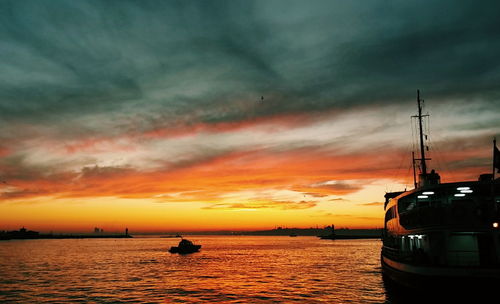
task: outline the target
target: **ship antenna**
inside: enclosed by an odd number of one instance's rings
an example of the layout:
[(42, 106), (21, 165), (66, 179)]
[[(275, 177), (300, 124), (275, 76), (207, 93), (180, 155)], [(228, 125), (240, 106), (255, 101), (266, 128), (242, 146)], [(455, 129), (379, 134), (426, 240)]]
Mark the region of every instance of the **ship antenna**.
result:
[(418, 112), (419, 132), (420, 144), (421, 160), (422, 168), (422, 172), (423, 176), (427, 176), (427, 170), (424, 145), (423, 139), (422, 114), (422, 108), (421, 103), (419, 90), (417, 90), (417, 94)]

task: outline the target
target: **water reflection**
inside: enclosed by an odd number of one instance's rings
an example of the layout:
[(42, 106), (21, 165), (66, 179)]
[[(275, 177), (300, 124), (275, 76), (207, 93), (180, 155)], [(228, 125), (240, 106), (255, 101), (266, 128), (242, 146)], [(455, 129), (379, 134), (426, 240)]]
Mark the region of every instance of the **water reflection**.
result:
[(70, 240), (25, 240), (0, 242), (0, 302), (36, 303), (115, 302), (153, 303), (168, 302), (198, 303), (202, 302), (237, 303), (413, 303), (416, 298), (414, 293), (411, 297), (393, 292), (390, 288), (386, 288), (382, 280), (379, 259), (381, 243), (377, 240), (322, 240), (312, 237), (247, 237), (201, 236), (192, 238), (196, 243), (203, 244), (202, 251), (188, 255), (170, 254), (167, 250), (178, 243), (178, 239), (144, 238), (106, 240), (92, 239)]

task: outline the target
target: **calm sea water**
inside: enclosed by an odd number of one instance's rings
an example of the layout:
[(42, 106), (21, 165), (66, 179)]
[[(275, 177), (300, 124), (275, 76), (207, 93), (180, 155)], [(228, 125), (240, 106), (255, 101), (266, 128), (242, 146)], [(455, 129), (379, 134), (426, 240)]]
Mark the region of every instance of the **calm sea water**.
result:
[(180, 239), (156, 238), (108, 239), (28, 240), (0, 241), (0, 302), (5, 303), (199, 303), (390, 303), (381, 276), (379, 257), (381, 244), (380, 240), (323, 240), (313, 237), (196, 236), (191, 236), (187, 238), (203, 246), (200, 252), (188, 255), (169, 254), (166, 249), (177, 244)]

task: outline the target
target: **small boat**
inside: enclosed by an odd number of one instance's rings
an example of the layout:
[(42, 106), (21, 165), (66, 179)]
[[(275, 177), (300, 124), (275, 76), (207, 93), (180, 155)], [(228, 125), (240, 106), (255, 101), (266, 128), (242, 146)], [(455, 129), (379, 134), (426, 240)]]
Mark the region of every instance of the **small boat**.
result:
[(196, 245), (192, 242), (186, 239), (182, 239), (177, 247), (173, 246), (169, 249), (169, 252), (172, 253), (187, 254), (197, 252), (201, 249), (201, 245)]

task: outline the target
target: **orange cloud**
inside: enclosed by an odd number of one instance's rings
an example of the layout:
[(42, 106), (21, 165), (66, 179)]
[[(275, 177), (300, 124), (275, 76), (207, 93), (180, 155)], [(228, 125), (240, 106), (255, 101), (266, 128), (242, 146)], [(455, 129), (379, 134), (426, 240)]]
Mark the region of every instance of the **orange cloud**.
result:
[(311, 201), (301, 201), (297, 202), (291, 201), (265, 201), (263, 202), (258, 202), (236, 203), (218, 203), (202, 208), (208, 210), (219, 210), (258, 209), (270, 209), (291, 210), (308, 209), (316, 206), (318, 203)]
[[(349, 184), (342, 180), (376, 178), (386, 175), (385, 170), (372, 170), (364, 173), (364, 168), (373, 168), (374, 162), (372, 157), (364, 155), (335, 155), (330, 151), (312, 151), (303, 148), (302, 150), (268, 153), (260, 150), (229, 153), (179, 168), (143, 172), (129, 168), (115, 167), (85, 167), (80, 173), (72, 172), (48, 176), (38, 176), (38, 179), (26, 181), (21, 179), (10, 181), (17, 191), (3, 192), (2, 197), (7, 198), (31, 197), (43, 194), (49, 194), (64, 197), (81, 197), (112, 196), (134, 198), (156, 198), (161, 201), (216, 200), (224, 193), (266, 188), (287, 189), (319, 197), (329, 195), (340, 195), (357, 191), (362, 186)], [(324, 183), (330, 180), (340, 181), (333, 184)]]
[[(85, 167), (79, 172), (71, 172), (51, 174), (40, 169), (29, 174), (30, 178), (15, 178), (15, 165), (4, 166), (2, 171), (10, 174), (9, 185), (5, 185), (1, 197), (5, 199), (16, 199), (50, 194), (61, 197), (89, 197), (112, 196), (127, 198), (151, 198), (163, 202), (201, 201), (208, 202), (217, 202), (224, 194), (257, 189), (286, 189), (319, 198), (331, 195), (345, 195), (361, 190), (368, 181), (396, 176), (396, 171), (400, 171), (394, 159), (401, 159), (401, 153), (395, 149), (382, 152), (365, 150), (359, 153), (341, 154), (337, 151), (325, 149), (310, 149), (303, 148), (289, 151), (275, 151), (259, 150), (231, 152), (212, 157), (202, 158), (182, 166), (145, 171), (124, 167)], [(470, 148), (450, 153), (446, 163), (456, 167), (451, 173), (447, 171), (440, 172), (445, 182), (477, 175), (481, 173), (480, 168), (462, 162), (463, 159), (482, 157), (487, 160), (487, 152)]]

